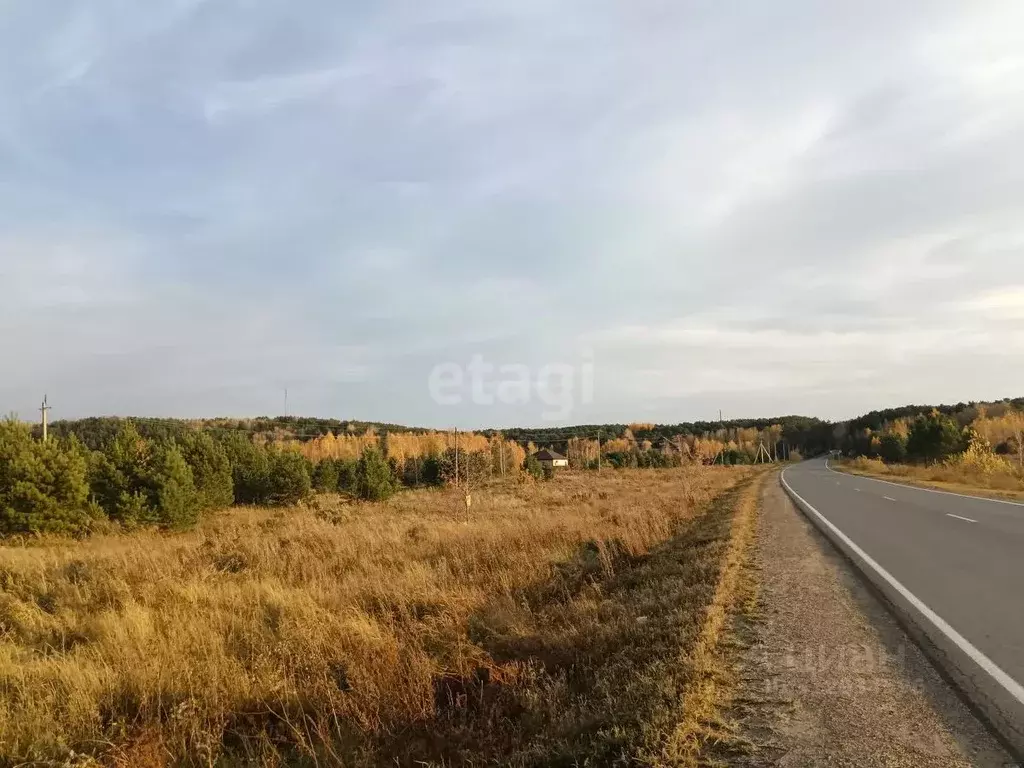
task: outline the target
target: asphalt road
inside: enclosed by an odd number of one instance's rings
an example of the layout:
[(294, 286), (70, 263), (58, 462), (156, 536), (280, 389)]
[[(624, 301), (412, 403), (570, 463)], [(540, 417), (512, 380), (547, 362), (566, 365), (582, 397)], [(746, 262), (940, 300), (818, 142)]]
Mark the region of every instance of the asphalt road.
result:
[(1024, 505), (930, 491), (832, 471), (823, 460), (812, 460), (785, 470), (783, 483), (808, 514), (923, 633), (952, 678), (1018, 753), (1024, 750), (1024, 514)]

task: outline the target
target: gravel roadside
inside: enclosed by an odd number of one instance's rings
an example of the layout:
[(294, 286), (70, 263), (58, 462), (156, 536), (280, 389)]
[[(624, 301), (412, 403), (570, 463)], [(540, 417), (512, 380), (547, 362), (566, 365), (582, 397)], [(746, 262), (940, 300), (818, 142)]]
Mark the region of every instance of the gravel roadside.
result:
[(740, 734), (753, 745), (749, 755), (729, 757), (729, 766), (912, 766), (1002, 768), (1013, 764), (1010, 758), (971, 714), (854, 571), (790, 502), (776, 480), (766, 483), (752, 568), (759, 589), (755, 613), (738, 621), (737, 634), (745, 649), (739, 652), (740, 684), (732, 715), (740, 721)]

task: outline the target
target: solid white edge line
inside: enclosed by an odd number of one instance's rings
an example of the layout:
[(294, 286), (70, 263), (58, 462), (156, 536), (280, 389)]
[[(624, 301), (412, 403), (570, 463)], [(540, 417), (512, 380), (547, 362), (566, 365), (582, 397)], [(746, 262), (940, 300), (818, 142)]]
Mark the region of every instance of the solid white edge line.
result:
[(977, 523), (977, 520), (950, 513), (946, 513), (946, 517), (947, 516), (972, 523)]
[(1024, 687), (1011, 677), (904, 586), (837, 527), (794, 490), (786, 480), (786, 469), (781, 474), (780, 478), (787, 491), (813, 514), (864, 562), (926, 618), (937, 629), (997, 682), (1020, 704), (1024, 706)]
[[(1007, 500), (952, 492), (884, 480), (878, 478), (862, 475), (851, 475), (871, 481), (885, 484), (900, 488), (918, 491), (988, 502), (1014, 506), (1024, 507), (1024, 502), (1018, 502)], [(848, 473), (840, 472), (831, 468), (827, 459), (825, 465), (826, 469), (833, 473), (843, 475)]]

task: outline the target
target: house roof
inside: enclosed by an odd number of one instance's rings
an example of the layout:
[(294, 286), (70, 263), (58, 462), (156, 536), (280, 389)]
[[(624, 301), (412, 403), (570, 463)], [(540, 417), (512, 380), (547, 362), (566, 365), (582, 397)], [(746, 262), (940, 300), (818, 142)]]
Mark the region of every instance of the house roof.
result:
[(542, 449), (534, 454), (534, 457), (541, 461), (564, 460), (566, 457), (550, 449)]

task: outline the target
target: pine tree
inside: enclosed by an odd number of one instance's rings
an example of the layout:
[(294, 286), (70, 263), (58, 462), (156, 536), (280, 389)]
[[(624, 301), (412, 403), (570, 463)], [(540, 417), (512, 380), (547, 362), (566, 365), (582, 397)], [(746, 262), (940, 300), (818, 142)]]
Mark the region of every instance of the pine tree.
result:
[(963, 433), (955, 419), (933, 410), (930, 414), (918, 415), (911, 424), (907, 447), (908, 455), (913, 459), (928, 461), (940, 461), (956, 453), (963, 451), (966, 447)]
[(88, 504), (87, 465), (84, 452), (76, 441), (51, 441), (44, 443), (33, 440), (29, 428), (12, 420), (0, 421), (0, 533), (35, 533), (50, 532), (76, 535), (87, 532), (93, 515)]
[(184, 435), (178, 440), (183, 455), (192, 471), (201, 510), (219, 509), (230, 506), (234, 500), (234, 484), (231, 463), (225, 449), (206, 432), (193, 431)]
[(170, 442), (158, 446), (154, 452), (149, 481), (150, 499), (150, 508), (153, 512), (153, 521), (164, 527), (171, 528), (185, 528), (195, 524), (199, 517), (201, 497), (196, 488), (192, 471), (176, 443)]
[(315, 466), (312, 476), (312, 484), (314, 489), (321, 492), (337, 492), (339, 484), (339, 470), (337, 462), (333, 459), (322, 459)]
[(221, 443), (226, 452), (232, 471), (235, 502), (241, 504), (266, 504), (269, 496), (270, 470), (270, 458), (268, 452), (263, 446), (255, 444), (246, 434), (228, 434)]
[(396, 480), (387, 461), (376, 448), (367, 448), (363, 453), (357, 468), (357, 495), (361, 498), (373, 501), (382, 501), (394, 494), (397, 484)]
[(288, 450), (270, 452), (270, 468), (267, 501), (272, 504), (284, 505), (293, 504), (307, 497), (311, 490), (311, 480), (307, 462), (301, 454)]

